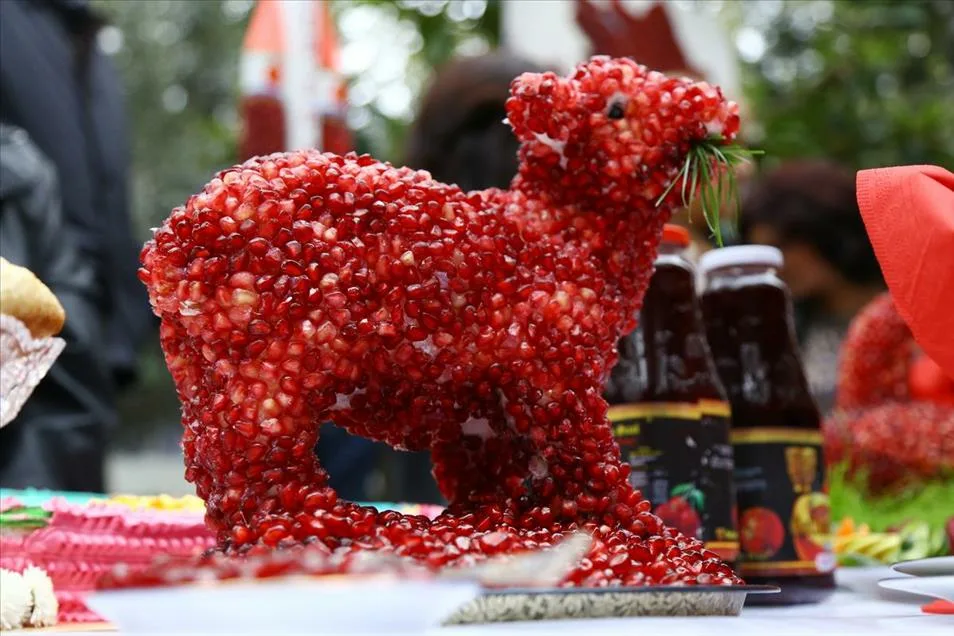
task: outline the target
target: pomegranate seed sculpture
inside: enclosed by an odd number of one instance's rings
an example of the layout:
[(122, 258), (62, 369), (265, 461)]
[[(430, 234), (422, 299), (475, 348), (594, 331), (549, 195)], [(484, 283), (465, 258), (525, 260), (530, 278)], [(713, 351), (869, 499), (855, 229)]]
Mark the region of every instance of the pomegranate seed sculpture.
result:
[[(711, 214), (715, 185), (744, 153), (731, 144), (740, 125), (736, 106), (709, 84), (670, 78), (625, 59), (594, 58), (565, 79), (551, 73), (522, 75), (513, 82), (507, 108), (509, 123), (522, 143), (520, 170), (510, 189), (467, 193), (413, 169), (393, 167), (366, 156), (338, 156), (306, 150), (255, 158), (221, 173), (168, 218), (143, 249), (140, 274), (161, 323), (161, 342), (182, 403), (186, 475), (207, 505), (207, 519), (224, 551), (236, 553), (315, 542), (338, 551), (386, 550), (433, 567), (474, 562), (481, 557), (549, 546), (574, 531), (586, 530), (596, 539), (590, 552), (568, 578), (566, 585), (735, 584), (741, 581), (699, 542), (663, 525), (631, 483), (608, 424), (602, 391), (620, 333), (633, 328), (664, 224), (681, 195), (700, 193)], [(431, 451), (438, 485), (451, 503), (437, 519), (383, 512), (338, 499), (314, 453), (319, 423), (329, 420), (357, 435), (405, 449)]]

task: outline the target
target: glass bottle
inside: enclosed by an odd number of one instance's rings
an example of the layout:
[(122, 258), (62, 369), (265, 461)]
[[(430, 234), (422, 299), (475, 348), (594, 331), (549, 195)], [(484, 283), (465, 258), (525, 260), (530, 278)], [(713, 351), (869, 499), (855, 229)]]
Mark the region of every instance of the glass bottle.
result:
[(703, 255), (699, 266), (706, 280), (702, 303), (709, 345), (730, 401), (740, 544), (739, 571), (747, 583), (779, 585), (783, 591), (777, 595), (751, 595), (747, 602), (759, 604), (792, 604), (820, 602), (834, 591), (834, 558), (830, 549), (830, 512), (826, 489), (819, 410), (810, 392), (795, 339), (790, 293), (777, 273), (784, 261), (780, 250), (766, 246), (741, 246), (714, 250)]

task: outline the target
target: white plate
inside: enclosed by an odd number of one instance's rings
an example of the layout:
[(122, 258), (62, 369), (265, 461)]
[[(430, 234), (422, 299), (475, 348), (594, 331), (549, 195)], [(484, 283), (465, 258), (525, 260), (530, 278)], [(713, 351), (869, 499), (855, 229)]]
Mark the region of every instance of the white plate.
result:
[(954, 575), (954, 556), (942, 556), (931, 558), (914, 560), (901, 562), (894, 565), (892, 569), (900, 573), (914, 576), (925, 577), (945, 576)]
[(104, 591), (91, 595), (86, 601), (92, 609), (113, 624), (121, 634), (305, 634), (386, 633), (419, 634), (438, 625), (459, 607), (475, 599), (481, 593), (477, 585), (464, 582), (369, 580), (329, 582), (316, 578), (287, 578), (268, 581)]
[(950, 576), (914, 577), (905, 577), (886, 579), (879, 582), (880, 587), (941, 599), (954, 602), (954, 575)]
[(893, 602), (922, 604), (924, 600), (921, 596), (884, 588), (879, 585), (880, 580), (900, 577), (888, 566), (875, 566), (873, 567), (839, 567), (835, 572), (835, 578), (837, 586), (860, 596)]

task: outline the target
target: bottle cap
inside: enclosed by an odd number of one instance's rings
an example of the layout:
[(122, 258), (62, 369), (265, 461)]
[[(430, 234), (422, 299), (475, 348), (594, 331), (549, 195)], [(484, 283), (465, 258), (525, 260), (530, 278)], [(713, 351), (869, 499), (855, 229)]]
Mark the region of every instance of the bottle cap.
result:
[(704, 275), (712, 271), (728, 267), (753, 265), (758, 266), (767, 266), (777, 269), (782, 267), (784, 259), (781, 251), (775, 247), (763, 245), (744, 245), (715, 249), (704, 253), (701, 257), (699, 263), (699, 269)]
[(680, 247), (688, 247), (690, 243), (690, 235), (687, 229), (681, 226), (673, 224), (665, 224), (663, 230), (662, 241)]

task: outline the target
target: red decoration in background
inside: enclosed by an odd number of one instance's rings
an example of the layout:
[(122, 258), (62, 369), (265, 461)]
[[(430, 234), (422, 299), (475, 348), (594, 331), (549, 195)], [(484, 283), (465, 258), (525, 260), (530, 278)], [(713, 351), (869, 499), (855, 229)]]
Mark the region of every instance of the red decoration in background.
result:
[(954, 386), (935, 363), (921, 353), (907, 325), (897, 310), (890, 295), (884, 294), (873, 302), (855, 318), (842, 347), (836, 411), (824, 424), (826, 460), (830, 463), (847, 462), (851, 474), (867, 473), (867, 486), (875, 493), (894, 489), (954, 473)]
[(909, 166), (859, 171), (857, 182), (859, 208), (891, 293), (876, 300), (856, 318), (843, 345), (837, 410), (825, 425), (827, 458), (833, 462), (847, 460), (850, 470), (869, 472), (869, 488), (876, 492), (954, 474), (954, 311), (950, 310), (954, 301), (954, 174), (935, 166)]
[(284, 110), (281, 100), (277, 96), (266, 94), (243, 96), (240, 106), (241, 116), (243, 127), (239, 147), (239, 159), (243, 161), (255, 156), (261, 156), (284, 150), (286, 136)]
[(576, 21), (590, 40), (595, 53), (618, 57), (629, 57), (641, 64), (667, 72), (682, 72), (699, 78), (702, 74), (692, 68), (681, 47), (663, 3), (655, 3), (643, 17), (636, 17), (618, 0), (610, 0), (608, 8), (603, 8), (588, 0), (576, 0)]
[(889, 294), (883, 294), (871, 303), (856, 316), (847, 334), (841, 350), (836, 408), (843, 410), (852, 410), (874, 406), (887, 401), (909, 401), (908, 376), (911, 364), (918, 350), (909, 328), (898, 312)]
[(908, 379), (909, 392), (913, 400), (925, 400), (954, 406), (954, 380), (946, 374), (942, 368), (927, 356), (921, 355), (911, 366)]
[[(283, 48), (283, 32), (280, 18), (281, 4), (271, 1), (263, 1), (256, 4), (243, 44), (246, 55), (268, 55), (276, 60), (267, 68), (263, 89), (242, 97), (240, 104), (242, 130), (239, 145), (239, 160), (243, 161), (255, 156), (261, 156), (286, 150), (286, 135), (285, 114), (281, 93), (282, 72), (279, 65)], [(353, 149), (351, 134), (346, 124), (347, 86), (343, 79), (331, 97), (338, 106), (331, 112), (317, 113), (321, 135), (321, 150), (343, 155)], [(338, 65), (338, 40), (329, 2), (314, 2), (316, 23), (314, 55), (319, 67), (326, 72), (335, 72)], [(314, 95), (317, 102), (322, 96)]]

